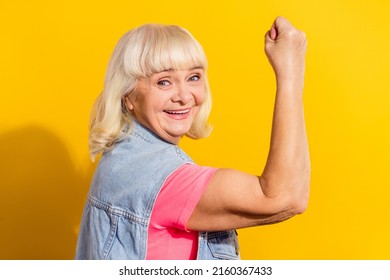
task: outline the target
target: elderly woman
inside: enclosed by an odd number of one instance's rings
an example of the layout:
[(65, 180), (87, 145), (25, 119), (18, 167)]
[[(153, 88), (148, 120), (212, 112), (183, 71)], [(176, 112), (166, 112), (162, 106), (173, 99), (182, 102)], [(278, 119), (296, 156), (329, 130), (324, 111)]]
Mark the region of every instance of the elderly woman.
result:
[(102, 152), (102, 156), (93, 178), (82, 218), (75, 259), (239, 259), (239, 249), (235, 229), (280, 222), (305, 211), (309, 194), (310, 162), (304, 121), (302, 99), (305, 62), (306, 41), (304, 33), (295, 29), (284, 17), (278, 17), (265, 37), (265, 50), (276, 76), (277, 88), (270, 149), (266, 165), (261, 176), (255, 176), (231, 169), (215, 168), (197, 165), (177, 145), (184, 135), (196, 139), (208, 136), (211, 130), (207, 122), (211, 106), (210, 93), (206, 74), (207, 61), (201, 46), (189, 32), (180, 27), (150, 24), (138, 27), (125, 34), (116, 46), (108, 67), (103, 91), (96, 101), (92, 112), (90, 124), (90, 150), (92, 158)]

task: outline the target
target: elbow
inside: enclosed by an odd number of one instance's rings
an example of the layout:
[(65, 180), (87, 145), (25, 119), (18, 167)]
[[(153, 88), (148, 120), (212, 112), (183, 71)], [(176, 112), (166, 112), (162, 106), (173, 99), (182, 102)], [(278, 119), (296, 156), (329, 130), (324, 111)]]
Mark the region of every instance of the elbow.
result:
[(290, 217), (303, 213), (307, 210), (309, 201), (310, 185), (310, 172), (306, 172), (305, 176), (287, 176), (287, 178), (282, 181), (278, 178), (276, 178), (280, 180), (266, 180), (265, 178), (261, 178), (261, 185), (268, 187), (268, 189), (276, 190), (277, 191), (265, 194), (274, 202), (273, 206), (275, 206), (276, 212), (282, 212), (289, 213)]
[(302, 214), (307, 210), (308, 204), (308, 200), (304, 200), (296, 202), (294, 206), (293, 207), (293, 211), (295, 214), (296, 215)]
[(310, 191), (310, 165), (309, 163), (306, 169), (305, 167), (305, 170), (298, 180), (295, 181), (295, 186), (291, 188), (292, 193), (291, 194), (292, 202), (292, 206), (296, 214), (301, 214), (305, 212), (307, 210), (309, 201)]
[(286, 204), (285, 209), (292, 214), (292, 216), (303, 214), (307, 210), (309, 201), (310, 187), (310, 181), (308, 176), (307, 179), (298, 181), (292, 184), (285, 188), (285, 192), (284, 192)]
[(294, 213), (298, 215), (303, 213), (307, 210), (309, 201), (309, 183), (308, 183), (302, 188), (301, 188), (299, 192), (294, 194), (292, 197), (291, 202), (291, 207)]

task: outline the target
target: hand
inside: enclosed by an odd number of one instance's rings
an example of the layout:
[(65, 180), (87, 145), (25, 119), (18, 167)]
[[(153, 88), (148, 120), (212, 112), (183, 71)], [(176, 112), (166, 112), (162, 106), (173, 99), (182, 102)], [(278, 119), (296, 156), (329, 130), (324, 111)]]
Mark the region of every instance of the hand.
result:
[(305, 33), (294, 28), (288, 20), (282, 17), (277, 17), (272, 26), (265, 36), (265, 52), (272, 66), (276, 76), (278, 84), (291, 81), (302, 81), (302, 85), (305, 67), (305, 58), (307, 42)]

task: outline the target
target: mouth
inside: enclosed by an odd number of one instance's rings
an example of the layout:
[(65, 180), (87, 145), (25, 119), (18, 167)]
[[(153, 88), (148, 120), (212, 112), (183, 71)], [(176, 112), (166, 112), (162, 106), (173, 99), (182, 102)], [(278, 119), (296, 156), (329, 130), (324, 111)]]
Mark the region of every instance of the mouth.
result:
[(165, 113), (172, 115), (184, 115), (189, 113), (191, 109), (184, 109), (182, 110), (164, 110)]
[(165, 112), (169, 118), (177, 120), (183, 120), (187, 118), (190, 114), (191, 110), (191, 108), (186, 108), (188, 109), (176, 110), (163, 110), (164, 114)]

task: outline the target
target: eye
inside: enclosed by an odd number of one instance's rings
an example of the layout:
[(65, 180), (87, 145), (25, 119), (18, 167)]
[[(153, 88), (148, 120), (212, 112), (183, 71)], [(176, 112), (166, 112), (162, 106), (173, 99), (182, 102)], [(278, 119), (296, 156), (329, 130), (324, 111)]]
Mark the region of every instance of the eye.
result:
[(167, 86), (171, 85), (170, 81), (166, 80), (161, 80), (157, 82), (158, 85), (163, 87), (167, 87)]
[(199, 81), (200, 79), (200, 75), (196, 74), (194, 75), (192, 75), (189, 79), (189, 81)]

